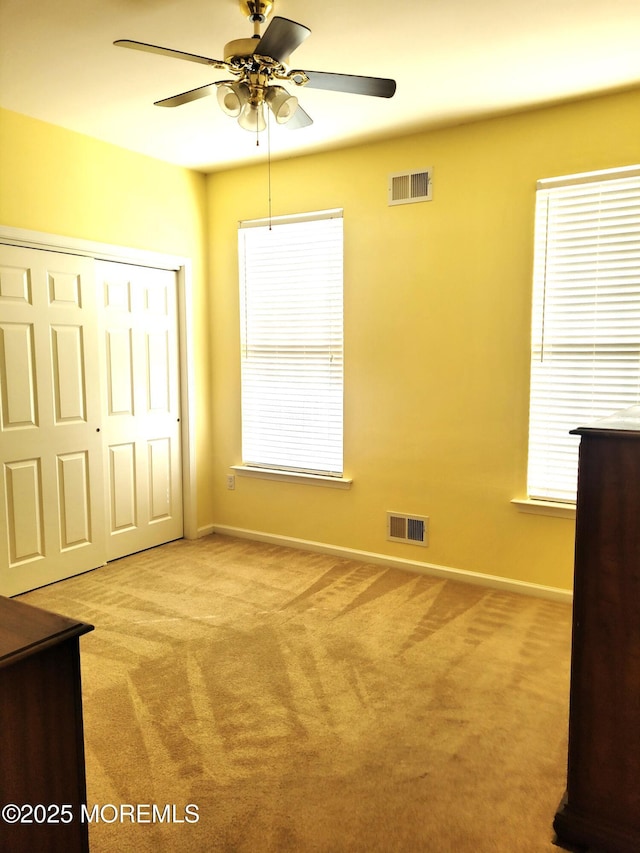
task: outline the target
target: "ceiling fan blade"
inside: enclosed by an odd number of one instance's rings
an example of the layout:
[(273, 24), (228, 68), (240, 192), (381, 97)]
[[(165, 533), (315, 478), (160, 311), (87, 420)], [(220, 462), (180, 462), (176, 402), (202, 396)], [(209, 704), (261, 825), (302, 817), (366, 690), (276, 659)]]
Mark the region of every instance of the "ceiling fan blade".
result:
[(289, 129), (300, 129), (312, 125), (313, 121), (311, 118), (299, 104), (294, 114), (283, 126)]
[(276, 16), (271, 21), (255, 48), (254, 53), (263, 56), (267, 56), (279, 62), (286, 60), (295, 49), (311, 34), (311, 30), (305, 26), (285, 18)]
[(155, 106), (168, 107), (176, 107), (181, 105), (210, 95), (215, 93), (217, 86), (213, 83), (196, 88), (168, 98), (155, 102)]
[(159, 46), (139, 42), (130, 40), (116, 40), (113, 45), (167, 56), (216, 67), (221, 68), (227, 68), (226, 64), (222, 61), (203, 56), (197, 55)]
[[(388, 98), (392, 97), (396, 90), (396, 82), (391, 79), (312, 71), (303, 72), (308, 78), (307, 87), (364, 95)], [(294, 71), (290, 76), (295, 81), (296, 75)]]

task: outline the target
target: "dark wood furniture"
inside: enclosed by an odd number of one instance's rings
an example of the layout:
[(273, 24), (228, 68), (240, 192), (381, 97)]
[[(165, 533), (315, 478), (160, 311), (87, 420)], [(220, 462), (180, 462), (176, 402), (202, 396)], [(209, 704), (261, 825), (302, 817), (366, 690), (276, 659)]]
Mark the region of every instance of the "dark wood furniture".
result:
[[(81, 820), (81, 806), (86, 803), (86, 791), (79, 649), (79, 637), (91, 630), (93, 626), (45, 611), (16, 600), (0, 597), (0, 850), (16, 853), (72, 853), (88, 850), (88, 824)], [(17, 813), (8, 803), (19, 807), (20, 822), (11, 823)]]
[(638, 853), (640, 849), (640, 407), (634, 407), (575, 431), (581, 437), (577, 503), (567, 791), (553, 822), (558, 842), (610, 853)]

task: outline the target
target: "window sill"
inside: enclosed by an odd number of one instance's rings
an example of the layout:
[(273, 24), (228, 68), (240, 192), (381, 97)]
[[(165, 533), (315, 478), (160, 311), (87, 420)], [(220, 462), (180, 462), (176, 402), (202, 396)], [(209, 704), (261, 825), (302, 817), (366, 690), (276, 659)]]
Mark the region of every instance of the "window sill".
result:
[(326, 476), (325, 475), (286, 471), (242, 465), (234, 465), (230, 467), (240, 476), (284, 482), (290, 482), (309, 485), (314, 485), (338, 489), (350, 489), (352, 482), (350, 478)]
[(515, 505), (519, 511), (525, 513), (575, 519), (576, 513), (576, 509), (575, 504), (558, 502), (529, 499), (514, 499), (510, 502)]

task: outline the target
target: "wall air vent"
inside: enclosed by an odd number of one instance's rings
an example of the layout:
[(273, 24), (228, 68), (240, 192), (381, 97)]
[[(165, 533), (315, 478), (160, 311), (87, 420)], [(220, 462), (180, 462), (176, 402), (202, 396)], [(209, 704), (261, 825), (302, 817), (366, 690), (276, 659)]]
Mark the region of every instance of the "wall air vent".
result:
[(432, 200), (432, 168), (426, 169), (393, 174), (389, 175), (388, 194), (388, 206)]
[(428, 517), (401, 514), (392, 512), (387, 512), (387, 540), (427, 546), (428, 544)]

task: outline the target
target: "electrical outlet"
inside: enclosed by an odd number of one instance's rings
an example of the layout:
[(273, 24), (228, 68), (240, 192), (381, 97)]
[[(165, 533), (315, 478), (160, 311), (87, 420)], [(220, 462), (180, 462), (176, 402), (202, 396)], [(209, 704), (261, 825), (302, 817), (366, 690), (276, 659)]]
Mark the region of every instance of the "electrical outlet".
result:
[(235, 475), (227, 475), (227, 489), (230, 490), (234, 490), (235, 488)]

